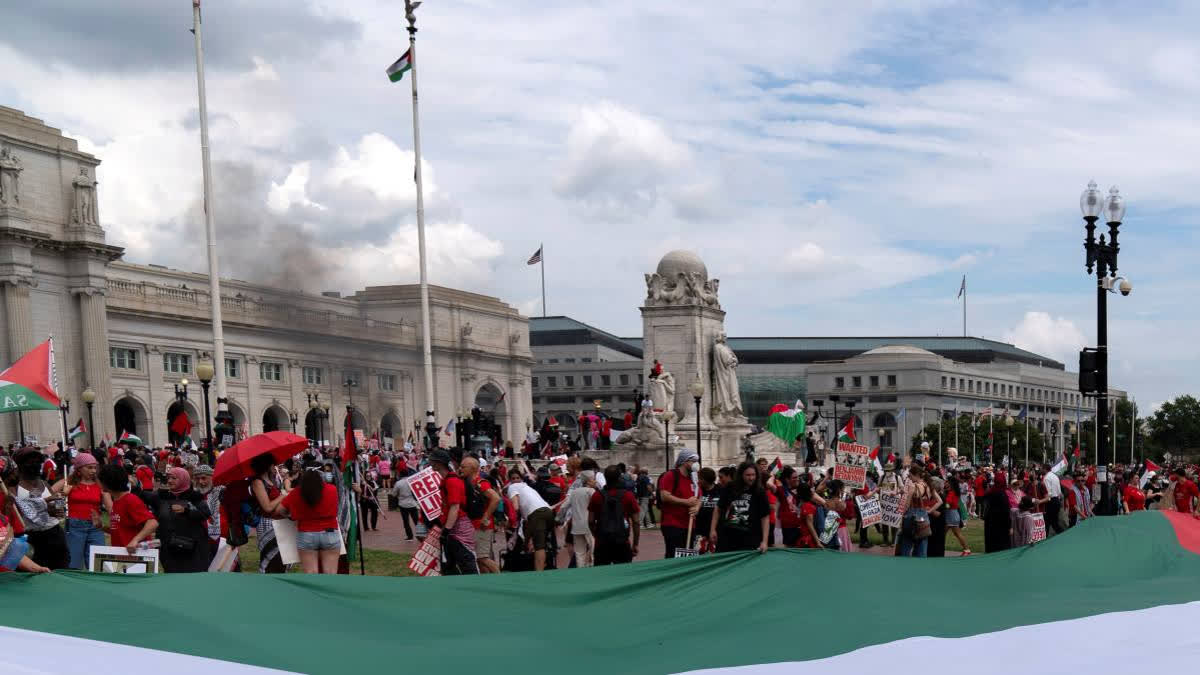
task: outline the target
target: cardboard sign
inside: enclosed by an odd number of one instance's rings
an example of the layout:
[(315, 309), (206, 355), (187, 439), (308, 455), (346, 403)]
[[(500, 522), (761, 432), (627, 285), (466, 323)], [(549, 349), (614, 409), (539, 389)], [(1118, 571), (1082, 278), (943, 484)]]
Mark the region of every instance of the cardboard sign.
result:
[(365, 442), (365, 436), (363, 430), (359, 429), (354, 429), (353, 433), (357, 446), (362, 447)]
[(419, 505), (422, 512), (429, 520), (433, 521), (440, 518), (442, 511), (441, 499), (439, 489), (442, 480), (440, 475), (435, 472), (432, 467), (426, 467), (407, 479), (410, 488)]
[(143, 574), (159, 572), (159, 551), (155, 549), (140, 549), (131, 555), (124, 547), (100, 546), (91, 546), (89, 560), (89, 570), (93, 572), (124, 574)]
[(836, 463), (834, 469), (834, 478), (842, 481), (847, 487), (860, 488), (865, 486), (867, 467), (871, 465), (871, 461), (869, 457), (870, 450), (865, 444), (839, 442), (836, 451)]
[(674, 552), (674, 557), (678, 558), (687, 557), (695, 557), (700, 556), (699, 549), (680, 548), (676, 548)]
[(436, 525), (427, 535), (421, 545), (413, 555), (408, 566), (410, 570), (420, 576), (440, 576), (441, 542), (440, 544), (441, 528)]
[(868, 527), (879, 523), (883, 520), (882, 509), (879, 498), (875, 497), (865, 498), (857, 495), (856, 500), (861, 516), (863, 527)]
[(902, 515), (900, 509), (901, 494), (897, 492), (879, 492), (878, 497), (881, 509), (881, 524), (887, 526), (895, 528), (899, 528), (902, 523)]
[(232, 572), (238, 561), (239, 557), (239, 548), (230, 546), (225, 538), (220, 538), (216, 554), (210, 564), (208, 570), (210, 572), (220, 572), (227, 573)]
[(1034, 513), (1031, 518), (1033, 525), (1031, 538), (1031, 542), (1036, 542), (1045, 540), (1047, 536), (1046, 526), (1043, 514), (1039, 513)]

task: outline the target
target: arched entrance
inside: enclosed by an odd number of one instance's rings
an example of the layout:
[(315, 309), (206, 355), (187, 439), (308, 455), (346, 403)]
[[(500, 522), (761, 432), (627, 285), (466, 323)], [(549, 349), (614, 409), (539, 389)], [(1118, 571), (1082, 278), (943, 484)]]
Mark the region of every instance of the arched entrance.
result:
[[(249, 428), (247, 422), (247, 416), (244, 408), (236, 402), (230, 401), (228, 407), (230, 413), (233, 419), (235, 442), (238, 442), (249, 436)], [(212, 413), (215, 417), (217, 409), (213, 408)]]
[(386, 439), (393, 439), (393, 442), (398, 442), (401, 438), (403, 430), (403, 425), (399, 416), (394, 411), (390, 411), (381, 418), (380, 427), (381, 444), (386, 445), (387, 443)]
[(124, 432), (141, 437), (145, 442), (149, 442), (149, 422), (145, 407), (135, 398), (127, 396), (116, 401), (114, 408), (115, 429), (118, 439)]
[(167, 437), (170, 443), (177, 446), (182, 442), (185, 436), (176, 432), (172, 427), (181, 414), (186, 413), (187, 418), (191, 425), (191, 430), (186, 436), (193, 439), (204, 437), (203, 418), (197, 409), (190, 400), (182, 402), (176, 400), (168, 407), (166, 415)]
[(290, 431), (290, 419), (287, 411), (281, 406), (277, 404), (273, 404), (264, 411), (262, 418), (263, 433), (274, 431)]
[[(889, 451), (893, 449), (897, 422), (894, 416), (888, 412), (880, 412), (874, 417), (872, 426), (877, 436), (882, 451)], [(869, 439), (873, 442), (877, 439)]]
[(504, 426), (507, 421), (507, 410), (504, 392), (494, 383), (489, 382), (484, 384), (477, 393), (473, 405), (481, 410), (485, 418), (491, 419), (496, 426), (495, 431), (495, 438), (504, 438), (505, 431)]
[(319, 444), (323, 442), (327, 435), (327, 426), (323, 423), (324, 411), (317, 408), (310, 408), (304, 419), (305, 433), (306, 438)]

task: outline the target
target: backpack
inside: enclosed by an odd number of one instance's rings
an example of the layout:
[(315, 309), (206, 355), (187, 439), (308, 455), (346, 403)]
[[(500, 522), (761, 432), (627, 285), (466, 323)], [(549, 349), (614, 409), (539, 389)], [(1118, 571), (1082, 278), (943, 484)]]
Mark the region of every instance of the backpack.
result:
[(625, 517), (622, 505), (623, 497), (626, 491), (622, 487), (612, 491), (605, 490), (603, 506), (597, 525), (597, 538), (604, 541), (613, 542), (622, 542), (627, 539)]
[(472, 520), (478, 520), (483, 517), (488, 501), (484, 494), (475, 483), (474, 481), (464, 481), (465, 489), (466, 504), (464, 509), (468, 518)]
[(562, 488), (547, 479), (543, 481), (540, 477), (535, 483), (534, 488), (538, 495), (552, 507), (562, 501), (563, 497)]

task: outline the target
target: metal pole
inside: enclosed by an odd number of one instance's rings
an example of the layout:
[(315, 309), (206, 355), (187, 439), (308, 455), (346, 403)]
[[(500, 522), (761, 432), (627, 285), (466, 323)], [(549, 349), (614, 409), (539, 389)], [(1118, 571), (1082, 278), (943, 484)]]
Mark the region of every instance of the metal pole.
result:
[(215, 456), (211, 426), (211, 419), (209, 395), (210, 383), (201, 381), (204, 394), (205, 425), (206, 439), (206, 452), (211, 462), (215, 462)]
[(88, 414), (88, 436), (90, 443), (89, 449), (94, 449), (96, 445), (95, 429), (93, 419), (93, 402), (86, 402)]
[(696, 413), (696, 434), (697, 462), (697, 466), (703, 466), (702, 458), (701, 445), (702, 443), (700, 433), (700, 415), (701, 397), (695, 397)]
[(19, 431), (19, 445), (25, 445), (25, 430), (23, 422), (23, 413), (20, 411), (18, 411)]
[(664, 417), (665, 429), (665, 440), (664, 438), (666, 459), (665, 464), (665, 471), (669, 472), (672, 468), (671, 465), (669, 431), (670, 420)]
[(224, 419), (228, 412), (222, 316), (222, 301), (212, 202), (212, 184), (202, 41), (200, 0), (193, 0), (193, 27), (197, 76), (203, 182), (203, 203), (206, 231), (210, 293), (210, 315), (213, 337), (213, 349), (218, 407), (218, 417)]
[(411, 0), (406, 0), (406, 18), (409, 24), (408, 28), (410, 45), (409, 52), (411, 67), (412, 117), (413, 121), (416, 196), (416, 206), (418, 237), (419, 267), (423, 352), (423, 362), (427, 417), (432, 414), (436, 421), (436, 408), (434, 396), (434, 380), (432, 356), (430, 306), (427, 270), (420, 141), (419, 128), (418, 85), (417, 80), (418, 60), (416, 54), (415, 36), (417, 31), (414, 12), (418, 3), (414, 4)]
[(539, 249), (541, 252), (540, 268), (541, 274), (542, 297), (543, 319), (547, 316), (546, 296), (545, 285), (545, 258), (544, 243), (539, 243)]
[(1137, 417), (1136, 412), (1136, 403), (1131, 402), (1131, 420), (1130, 443), (1130, 465), (1132, 466), (1135, 462), (1135, 450), (1136, 426), (1136, 421)]
[(967, 296), (966, 279), (964, 274), (963, 285), (963, 336), (967, 338)]

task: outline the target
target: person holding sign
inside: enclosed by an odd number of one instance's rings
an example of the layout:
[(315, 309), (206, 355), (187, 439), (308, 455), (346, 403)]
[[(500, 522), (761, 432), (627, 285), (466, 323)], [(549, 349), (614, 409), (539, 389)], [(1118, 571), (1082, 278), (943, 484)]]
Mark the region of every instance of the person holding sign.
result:
[(429, 460), (434, 470), (442, 479), (439, 489), (441, 498), (441, 515), (443, 528), (442, 547), (445, 559), (443, 566), (443, 574), (478, 574), (478, 565), (474, 548), (475, 542), (474, 528), (467, 513), (467, 492), (465, 482), (450, 469), (451, 458), (448, 452), (439, 449), (430, 453)]
[(299, 488), (289, 491), (278, 506), (275, 515), (289, 518), (297, 522), (297, 547), (301, 565), (305, 573), (337, 574), (342, 540), (337, 520), (338, 494), (336, 486), (325, 482), (317, 465), (306, 467), (301, 476)]

